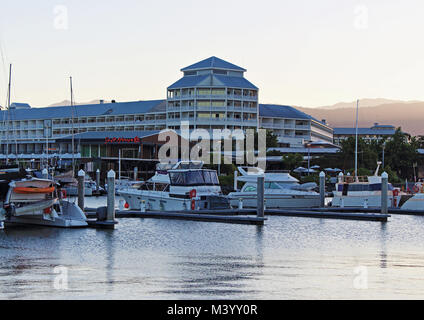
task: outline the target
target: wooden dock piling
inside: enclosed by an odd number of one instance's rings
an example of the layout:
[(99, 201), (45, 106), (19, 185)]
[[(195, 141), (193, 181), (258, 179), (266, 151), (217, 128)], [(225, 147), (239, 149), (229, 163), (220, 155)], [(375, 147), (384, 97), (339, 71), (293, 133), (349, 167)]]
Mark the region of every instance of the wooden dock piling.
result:
[(383, 172), (381, 176), (382, 183), (381, 190), (381, 213), (383, 214), (387, 214), (388, 212), (388, 174), (385, 172)]
[(264, 216), (264, 201), (265, 203), (264, 194), (264, 177), (258, 177), (257, 180), (257, 217), (259, 218), (263, 218)]
[(319, 182), (320, 200), (320, 207), (323, 208), (325, 207), (325, 174), (322, 170), (319, 175)]
[(85, 187), (85, 172), (82, 170), (81, 169), (78, 173), (78, 179), (77, 177), (78, 185), (78, 205), (82, 211), (83, 209), (84, 211), (84, 205)]

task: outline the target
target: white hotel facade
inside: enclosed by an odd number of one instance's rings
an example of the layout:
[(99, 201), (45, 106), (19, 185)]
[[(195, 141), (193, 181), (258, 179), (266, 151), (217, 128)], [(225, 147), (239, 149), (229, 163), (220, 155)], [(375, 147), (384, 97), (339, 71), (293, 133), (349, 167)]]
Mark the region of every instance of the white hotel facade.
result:
[(306, 142), (315, 141), (333, 142), (333, 130), (326, 124), (290, 106), (259, 104), (259, 89), (244, 77), (245, 69), (215, 57), (211, 57), (182, 69), (183, 77), (168, 87), (166, 99), (115, 103), (105, 103), (85, 105), (37, 108), (31, 108), (28, 104), (20, 103), (11, 104), (10, 110), (0, 110), (0, 160), (7, 158), (33, 159), (42, 158), (46, 153), (63, 158), (71, 157), (73, 151), (80, 158), (80, 149), (71, 150), (71, 144), (59, 142), (60, 139), (71, 135), (73, 130), (75, 134), (87, 132), (104, 132), (105, 136), (111, 133), (127, 132), (156, 131), (167, 128), (179, 130), (182, 121), (188, 121), (191, 129), (200, 128), (208, 130), (219, 129), (235, 129), (262, 128), (272, 130), (277, 136), (281, 146), (291, 148), (302, 147)]

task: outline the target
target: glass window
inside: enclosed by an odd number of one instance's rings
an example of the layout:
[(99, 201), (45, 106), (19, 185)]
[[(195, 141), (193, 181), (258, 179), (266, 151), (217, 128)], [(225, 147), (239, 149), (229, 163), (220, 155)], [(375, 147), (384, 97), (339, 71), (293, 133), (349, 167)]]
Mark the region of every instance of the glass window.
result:
[(183, 185), (181, 186), (185, 185), (185, 177), (183, 173), (184, 172), (170, 172), (170, 180), (172, 185)]
[(184, 174), (186, 174), (185, 180), (186, 178), (186, 184), (189, 185), (195, 186), (196, 185), (204, 185), (205, 183), (204, 177), (203, 176), (202, 171), (188, 171)]
[(247, 186), (244, 190), (244, 192), (256, 192), (257, 190), (255, 186)]
[(205, 171), (203, 172), (204, 176), (204, 179), (206, 184), (211, 185), (219, 185), (218, 176), (217, 178), (217, 173), (214, 171)]
[(211, 92), (210, 89), (198, 89), (198, 95), (210, 95)]

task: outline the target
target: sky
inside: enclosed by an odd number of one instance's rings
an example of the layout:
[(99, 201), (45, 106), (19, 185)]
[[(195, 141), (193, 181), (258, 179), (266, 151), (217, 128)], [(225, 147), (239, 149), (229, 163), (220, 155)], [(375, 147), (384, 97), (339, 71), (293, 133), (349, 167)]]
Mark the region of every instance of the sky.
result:
[(259, 96), (260, 103), (275, 103), (311, 107), (331, 105), (343, 101), (352, 101), (358, 98), (383, 98), (405, 100), (424, 100), (423, 78), (424, 74), (424, 2), (420, 0), (319, 0), (238, 1), (230, 0), (169, 0), (154, 1), (134, 0), (92, 0), (88, 1), (76, 0), (0, 0), (0, 106), (5, 104), (7, 93), (8, 64), (13, 63), (12, 84), (12, 101), (29, 103), (36, 108), (69, 99), (69, 76), (73, 77), (74, 96), (77, 103), (99, 99), (122, 101), (166, 99), (166, 88), (182, 76), (180, 69), (211, 56), (216, 56), (247, 69), (245, 77), (260, 89)]

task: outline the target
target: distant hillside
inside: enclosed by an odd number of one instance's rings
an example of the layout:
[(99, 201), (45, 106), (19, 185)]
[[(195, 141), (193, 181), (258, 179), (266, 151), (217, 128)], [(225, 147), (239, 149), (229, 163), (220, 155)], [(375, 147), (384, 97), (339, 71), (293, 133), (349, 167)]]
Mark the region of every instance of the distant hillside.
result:
[[(372, 107), (389, 104), (396, 104), (394, 103), (403, 104), (418, 103), (422, 101), (409, 101), (393, 100), (381, 98), (377, 98), (375, 99), (360, 99), (359, 106), (359, 108), (365, 108)], [(331, 109), (352, 108), (356, 108), (356, 101), (351, 101), (353, 102), (341, 102), (331, 106), (327, 106), (317, 107), (320, 109)]]
[[(49, 107), (62, 106), (70, 106), (71, 104), (72, 103), (68, 100), (64, 100), (64, 101), (56, 103), (49, 105)], [(91, 100), (93, 101), (87, 102), (82, 103), (74, 102), (74, 105), (82, 105), (95, 104), (99, 104), (100, 102), (100, 100)], [(110, 103), (110, 101), (108, 101), (104, 100), (104, 103)]]
[[(395, 125), (397, 127), (401, 127), (403, 131), (415, 135), (424, 135), (424, 102), (402, 102), (398, 103), (392, 103), (374, 106), (359, 109), (359, 127), (371, 127), (374, 123)], [(339, 108), (333, 109), (296, 107), (297, 108), (319, 120), (325, 119), (331, 127), (354, 127), (356, 118), (356, 108)]]

